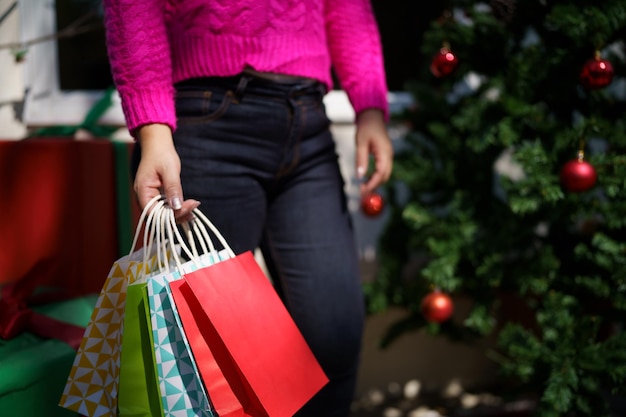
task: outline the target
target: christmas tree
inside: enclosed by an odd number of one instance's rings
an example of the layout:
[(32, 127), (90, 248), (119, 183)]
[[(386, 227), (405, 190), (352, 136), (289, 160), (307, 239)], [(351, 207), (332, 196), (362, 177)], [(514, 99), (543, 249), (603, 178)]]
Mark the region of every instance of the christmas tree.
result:
[[(513, 391), (537, 396), (536, 416), (610, 416), (608, 397), (626, 393), (626, 199), (626, 95), (625, 66), (626, 2), (619, 0), (527, 0), (523, 1), (503, 0), (486, 2), (451, 0), (442, 5), (441, 15), (430, 24), (420, 45), (424, 66), (408, 88), (414, 96), (414, 106), (398, 117), (409, 129), (397, 152), (393, 178), (384, 191), (388, 221), (379, 245), (379, 269), (376, 279), (365, 287), (371, 313), (399, 305), (407, 311), (406, 317), (389, 328), (383, 344), (388, 346), (401, 333), (421, 329), (460, 341), (496, 333), (498, 342), (489, 356), (498, 362), (502, 378)], [(471, 310), (467, 316), (450, 318), (455, 295), (471, 299)]]

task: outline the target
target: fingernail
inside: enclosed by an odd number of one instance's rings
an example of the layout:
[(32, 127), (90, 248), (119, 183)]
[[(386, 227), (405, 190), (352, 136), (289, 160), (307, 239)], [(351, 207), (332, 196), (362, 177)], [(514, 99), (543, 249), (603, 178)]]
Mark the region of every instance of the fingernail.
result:
[(170, 203), (171, 207), (175, 210), (181, 209), (182, 207), (182, 203), (180, 198), (179, 197), (175, 197), (171, 199)]
[(200, 206), (201, 203), (198, 201), (194, 201), (190, 208), (191, 212), (192, 211), (196, 209)]
[(365, 171), (366, 171), (364, 167), (358, 167), (357, 170), (357, 176), (359, 179), (363, 177), (365, 175)]

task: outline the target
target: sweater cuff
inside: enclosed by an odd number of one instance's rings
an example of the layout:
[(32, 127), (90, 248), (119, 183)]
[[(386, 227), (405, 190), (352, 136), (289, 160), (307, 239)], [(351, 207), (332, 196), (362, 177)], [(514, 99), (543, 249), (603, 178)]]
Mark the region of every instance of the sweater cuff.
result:
[(135, 137), (136, 129), (144, 125), (157, 123), (168, 125), (174, 131), (176, 128), (176, 119), (173, 95), (173, 91), (119, 91), (122, 98), (122, 106), (127, 126), (132, 136)]
[(361, 89), (356, 91), (352, 91), (348, 93), (351, 102), (355, 112), (357, 115), (362, 111), (368, 109), (379, 109), (383, 111), (384, 118), (387, 123), (390, 120), (389, 107), (387, 94), (379, 89)]

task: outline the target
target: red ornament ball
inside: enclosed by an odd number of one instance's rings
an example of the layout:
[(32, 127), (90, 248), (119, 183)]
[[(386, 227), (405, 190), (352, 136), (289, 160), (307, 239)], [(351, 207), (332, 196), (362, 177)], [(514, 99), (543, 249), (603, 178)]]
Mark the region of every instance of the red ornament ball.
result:
[(459, 63), (457, 56), (447, 48), (441, 48), (438, 54), (433, 57), (430, 68), (431, 71), (434, 76), (440, 78), (445, 77), (453, 73), (457, 67)]
[(373, 192), (363, 196), (361, 200), (361, 206), (362, 212), (366, 215), (371, 217), (375, 217), (379, 215), (383, 210), (385, 203), (381, 194)]
[(563, 187), (570, 192), (583, 192), (589, 190), (595, 185), (597, 178), (597, 174), (593, 166), (587, 162), (579, 159), (575, 159), (567, 162), (562, 168), (560, 174), (560, 180)]
[(446, 321), (452, 316), (454, 309), (453, 301), (450, 296), (438, 290), (435, 290), (424, 297), (421, 303), (421, 311), (427, 321), (434, 323), (441, 323)]
[(614, 70), (610, 61), (603, 59), (599, 55), (592, 59), (588, 60), (584, 65), (580, 75), (580, 82), (585, 88), (590, 90), (599, 89), (608, 86), (612, 81), (614, 74)]

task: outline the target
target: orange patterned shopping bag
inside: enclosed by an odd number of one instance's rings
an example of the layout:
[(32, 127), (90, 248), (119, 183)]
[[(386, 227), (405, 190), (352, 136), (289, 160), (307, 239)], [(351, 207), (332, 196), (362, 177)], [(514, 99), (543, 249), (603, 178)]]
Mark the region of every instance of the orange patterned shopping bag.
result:
[(149, 276), (162, 270), (164, 261), (156, 247), (152, 244), (155, 239), (154, 233), (157, 229), (151, 215), (163, 204), (162, 200), (155, 206), (155, 210), (148, 215), (155, 198), (147, 207), (141, 215), (131, 251), (134, 249), (144, 220), (147, 218), (144, 231), (144, 247), (116, 261), (113, 265), (105, 281), (76, 355), (59, 404), (60, 406), (89, 417), (117, 417), (117, 408), (120, 362), (122, 342), (123, 322), (127, 289), (128, 285), (145, 281)]

